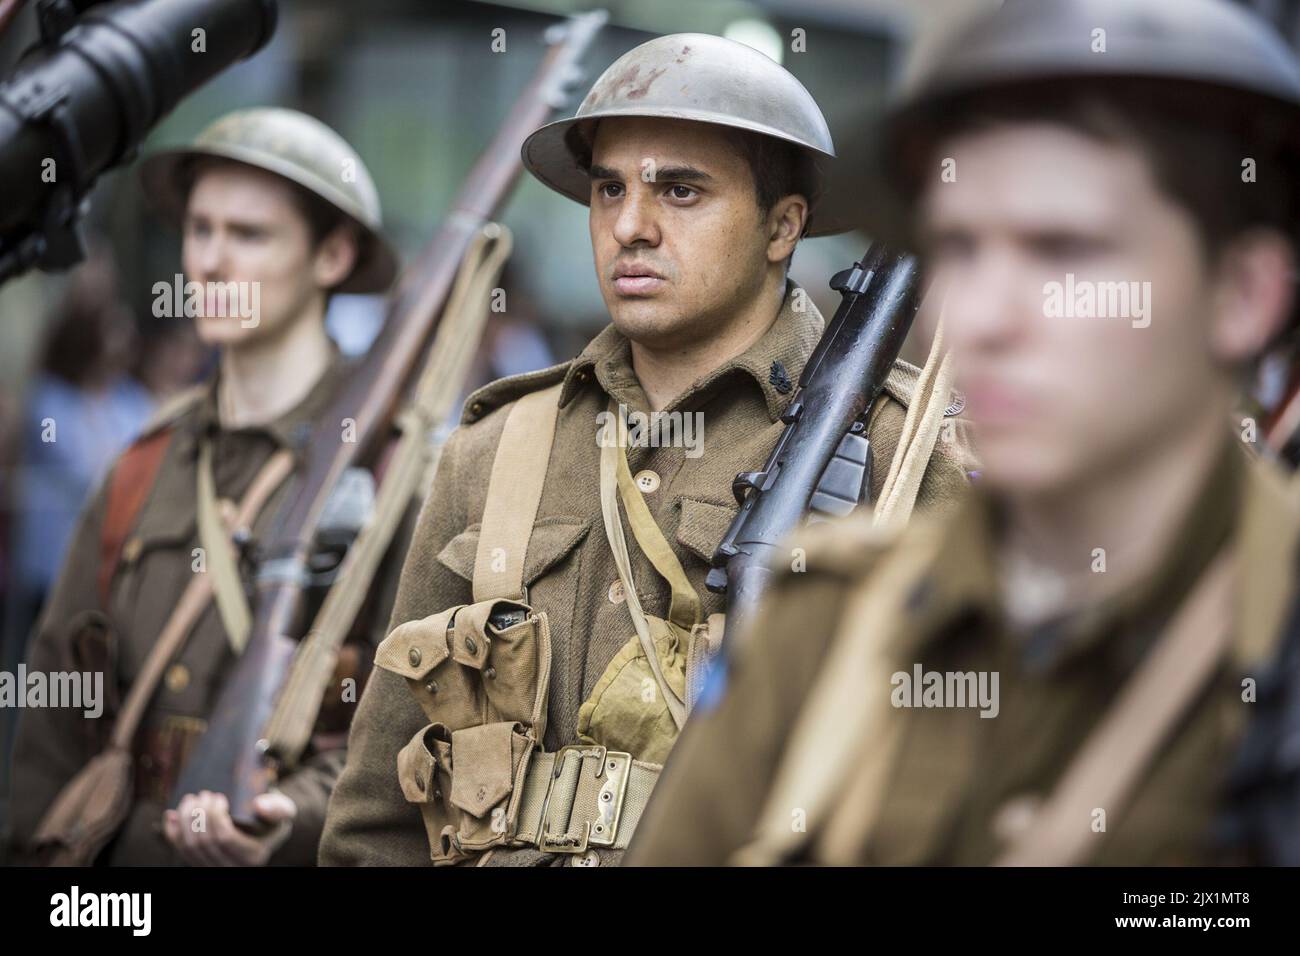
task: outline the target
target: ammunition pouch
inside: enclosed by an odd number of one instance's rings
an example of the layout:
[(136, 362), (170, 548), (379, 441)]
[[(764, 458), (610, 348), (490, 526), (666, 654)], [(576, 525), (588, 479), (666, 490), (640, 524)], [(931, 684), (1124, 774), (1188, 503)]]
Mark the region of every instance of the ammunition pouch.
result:
[(398, 626), (380, 646), (375, 664), (403, 676), (431, 723), (419, 731), (398, 755), (398, 777), (405, 799), (420, 806), (435, 863), (455, 863), (475, 852), (507, 844), (513, 837), (529, 761), (544, 735), (550, 664), (550, 637), (546, 614), (536, 614), (525, 604), (507, 600), (490, 600), (458, 607)]
[[(615, 549), (637, 633), (611, 662), (579, 714), (579, 745), (543, 753), (551, 656), (549, 619), (529, 605), (523, 583), (523, 560), (534, 528), (555, 427), (559, 385), (521, 397), (507, 418), (494, 460), (475, 556), (472, 602), (396, 627), (379, 647), (375, 665), (403, 676), (429, 721), (397, 755), (398, 778), (405, 799), (420, 808), (434, 864), (455, 865), (491, 848), (531, 846), (548, 853), (582, 853), (591, 847), (626, 848), (721, 636), (721, 614), (701, 625), (699, 601), (662, 535), (650, 543), (651, 559), (674, 586), (669, 621), (641, 616), (624, 546)], [(615, 460), (607, 449), (602, 460), (602, 505), (608, 530), (613, 501)], [(633, 500), (632, 520), (638, 536), (658, 534), (638, 494)], [(626, 495), (632, 478), (621, 475)]]

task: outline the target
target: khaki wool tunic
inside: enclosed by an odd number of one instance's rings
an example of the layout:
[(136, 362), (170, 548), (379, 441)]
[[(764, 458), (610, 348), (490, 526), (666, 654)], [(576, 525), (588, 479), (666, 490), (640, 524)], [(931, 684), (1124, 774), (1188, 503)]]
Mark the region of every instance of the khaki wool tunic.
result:
[[(218, 498), (238, 501), (266, 461), (280, 448), (300, 449), (346, 375), (346, 363), (336, 351), (325, 373), (298, 405), (269, 425), (227, 431), (218, 424), (215, 380), (169, 422), (173, 432), (150, 492), (125, 541), (106, 605), (101, 602), (97, 583), (109, 480), (105, 481), (83, 511), (61, 574), (37, 625), (29, 651), (28, 671), (106, 670), (104, 697), (120, 705), (193, 574), (193, 549), (200, 547), (197, 526), (197, 456), (201, 435), (212, 434), (215, 488)], [(162, 678), (141, 724), (136, 743), (137, 799), (121, 832), (101, 855), (100, 861), (114, 865), (172, 865), (181, 863), (160, 830), (167, 779), (174, 780), (180, 762), (201, 731), (236, 660), (214, 601), (208, 605)], [(29, 861), (27, 842), (60, 789), (104, 746), (112, 729), (113, 706), (98, 719), (86, 719), (80, 709), (25, 709), (20, 716), (12, 771), (11, 840), (15, 861)], [(343, 762), (344, 731), (357, 704), (345, 702), (340, 687), (328, 694), (316, 737), (300, 768), (278, 785), (298, 806), (289, 840), (272, 855), (272, 864), (311, 865), (315, 859), (329, 793)], [(366, 644), (358, 659), (368, 666), (391, 607), (406, 537), (398, 534), (350, 640)], [(269, 499), (254, 526), (246, 555), (254, 558), (292, 481), (291, 475)], [(107, 665), (101, 649), (88, 660), (77, 634), (98, 623), (113, 634)], [(251, 578), (251, 561), (240, 561), (247, 586)]]
[[(1294, 573), (1300, 529), (1298, 500), (1270, 464), (1251, 460), (1231, 441), (1155, 570), (1102, 605), (1023, 634), (1011, 632), (993, 560), (997, 510), (991, 496), (978, 489), (946, 519), (913, 522), (898, 540), (887, 540), (855, 519), (822, 528), (808, 541), (806, 574), (779, 574), (716, 710), (692, 717), (627, 852), (635, 865), (713, 865), (766, 862), (902, 865), (987, 865), (993, 863), (1046, 797), (1215, 555), (1230, 541), (1238, 570), (1230, 646), (1211, 678), (1192, 699), (1122, 805), (1078, 823), (1089, 830), (1083, 862), (1101, 865), (1204, 865), (1237, 859), (1215, 847), (1213, 835), (1227, 777), (1255, 705), (1243, 699), (1243, 679), (1260, 677), (1278, 648), (1296, 592)], [(842, 641), (879, 648), (878, 662), (859, 676), (864, 688), (873, 680), (888, 693), (893, 674), (923, 671), (999, 673), (997, 716), (983, 719), (976, 707), (897, 708), (872, 732), (852, 722), (834, 730), (849, 742), (794, 740), (800, 718), (833, 679), (820, 665)], [(888, 634), (844, 618), (850, 597), (891, 552), (918, 545), (929, 558)], [(790, 766), (827, 768), (831, 751), (846, 758), (827, 810), (799, 815), (816, 801), (806, 783), (782, 775)], [(899, 741), (884, 767), (868, 759), (887, 732)], [(868, 815), (862, 793), (878, 794)]]
[[(450, 437), (419, 521), (402, 576), (391, 627), (473, 601), (470, 585), (491, 467), (508, 412), (518, 396), (562, 382), (558, 420), (538, 514), (523, 564), (530, 605), (549, 614), (552, 649), (545, 750), (576, 744), (578, 711), (612, 658), (635, 635), (600, 515), (598, 417), (613, 400), (645, 414), (649, 404), (632, 368), (630, 342), (610, 325), (576, 359), (553, 368), (498, 381), (469, 396), (460, 428)], [(746, 351), (719, 366), (674, 399), (663, 412), (699, 412), (703, 418), (702, 454), (692, 458), (683, 447), (628, 447), (628, 460), (649, 508), (702, 600), (703, 615), (723, 612), (725, 599), (703, 587), (711, 557), (737, 510), (730, 486), (737, 472), (761, 468), (785, 425), (779, 420), (823, 329), (823, 319), (791, 282), (779, 314), (766, 333)], [(348, 761), (330, 804), (321, 851), (322, 864), (429, 865), (431, 853), (419, 808), (404, 798), (397, 776), (397, 754), (428, 721), (401, 676), (376, 668), (363, 698), (350, 736)], [(915, 368), (899, 363), (879, 401), (869, 435), (877, 454), (871, 492), (879, 493), (903, 424)], [(953, 501), (967, 485), (968, 454), (959, 440), (937, 446), (920, 490), (918, 510), (936, 509)], [(647, 615), (667, 616), (670, 592), (639, 548), (630, 544), (634, 580)], [(567, 860), (526, 847), (491, 851), (490, 865), (543, 865)], [(617, 861), (622, 851), (594, 850), (603, 864)]]

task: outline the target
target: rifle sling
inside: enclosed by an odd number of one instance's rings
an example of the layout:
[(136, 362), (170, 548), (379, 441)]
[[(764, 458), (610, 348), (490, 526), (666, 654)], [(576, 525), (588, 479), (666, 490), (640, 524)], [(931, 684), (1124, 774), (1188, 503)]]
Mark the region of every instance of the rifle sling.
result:
[(374, 513), (349, 548), (337, 575), (299, 648), (263, 735), (269, 751), (283, 767), (294, 767), (307, 748), (339, 654), (410, 503), (425, 487), (427, 475), (436, 467), (443, 441), (443, 426), (462, 391), (486, 323), (491, 289), (512, 248), (512, 235), (506, 227), (489, 222), (476, 234), (462, 262), (427, 361), (412, 399), (395, 423), (400, 431), (379, 488)]
[[(179, 650), (212, 596), (212, 576), (206, 573), (194, 575), (160, 633), (130, 690), (114, 727), (111, 746), (127, 749), (167, 665)], [(251, 527), (268, 499), (293, 469), (294, 459), (290, 451), (282, 450), (272, 455), (262, 467), (247, 490), (235, 515), (235, 527)]]
[(1004, 851), (996, 863), (1003, 866), (1059, 866), (1079, 863), (1085, 858), (1089, 843), (1098, 837), (1090, 825), (1094, 808), (1104, 808), (1112, 817), (1130, 794), (1139, 776), (1197, 692), (1204, 687), (1229, 645), (1233, 580), (1232, 551), (1227, 550), (1212, 562), (1165, 632), (1076, 755), (1040, 812)]

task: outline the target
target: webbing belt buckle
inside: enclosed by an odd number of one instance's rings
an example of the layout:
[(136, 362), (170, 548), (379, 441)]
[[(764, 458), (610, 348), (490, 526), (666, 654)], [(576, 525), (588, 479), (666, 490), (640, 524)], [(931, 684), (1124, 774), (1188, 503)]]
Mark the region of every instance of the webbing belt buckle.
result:
[[(557, 751), (552, 776), (544, 803), (537, 839), (537, 847), (544, 852), (577, 854), (585, 852), (589, 845), (610, 847), (614, 844), (632, 764), (631, 754), (624, 752), (611, 752), (602, 746), (570, 745)], [(581, 835), (568, 835), (570, 820), (577, 809), (575, 805), (577, 794), (582, 790), (583, 774), (589, 774), (598, 781), (604, 778), (597, 793), (594, 817), (584, 822)], [(574, 759), (581, 761), (571, 792), (560, 795), (556, 792), (557, 784), (563, 779), (565, 767)], [(569, 811), (565, 819), (552, 820), (552, 810), (560, 805), (568, 806)]]

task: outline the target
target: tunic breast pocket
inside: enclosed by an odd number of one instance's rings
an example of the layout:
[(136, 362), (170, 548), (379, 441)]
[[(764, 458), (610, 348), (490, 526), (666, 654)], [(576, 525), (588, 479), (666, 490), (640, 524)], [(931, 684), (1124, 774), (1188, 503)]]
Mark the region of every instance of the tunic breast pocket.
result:
[[(553, 516), (539, 520), (534, 527), (527, 545), (523, 569), (524, 586), (528, 589), (526, 601), (536, 612), (545, 612), (549, 620), (552, 644), (557, 647), (567, 647), (573, 625), (581, 562), (580, 546), (590, 530), (591, 520), (566, 516)], [(468, 582), (472, 582), (478, 545), (480, 525), (475, 524), (455, 536), (438, 555), (439, 562)], [(505, 562), (504, 552), (488, 556), (490, 561)]]
[(707, 564), (711, 561), (714, 551), (721, 542), (737, 513), (738, 508), (683, 496), (681, 500), (681, 514), (676, 536), (678, 543)]
[(683, 497), (680, 502), (681, 512), (676, 534), (677, 550), (683, 561), (683, 568), (691, 579), (704, 604), (705, 614), (722, 611), (723, 598), (703, 588), (703, 576), (707, 575), (714, 554), (721, 543), (737, 513), (737, 508), (702, 500)]

